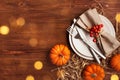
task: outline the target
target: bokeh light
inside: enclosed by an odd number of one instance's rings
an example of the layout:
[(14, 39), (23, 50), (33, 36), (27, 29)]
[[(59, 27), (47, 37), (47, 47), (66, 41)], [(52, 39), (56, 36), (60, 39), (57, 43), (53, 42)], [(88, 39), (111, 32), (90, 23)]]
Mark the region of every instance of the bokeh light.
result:
[(117, 22), (119, 22), (120, 24), (120, 13), (117, 13), (115, 18)]
[(31, 38), (29, 41), (30, 46), (32, 47), (36, 47), (38, 43), (38, 40), (35, 38)]
[(8, 34), (10, 30), (8, 26), (4, 25), (0, 27), (0, 33), (3, 35), (7, 35)]
[(40, 61), (36, 61), (34, 64), (34, 68), (37, 70), (41, 70), (43, 67), (43, 63)]
[(26, 78), (26, 80), (35, 80), (33, 76), (32, 75), (28, 75)]
[(16, 28), (20, 28), (24, 26), (25, 24), (25, 19), (22, 17), (20, 17), (16, 18), (12, 16), (9, 20), (10, 26)]
[(16, 21), (17, 25), (19, 26), (23, 26), (25, 23), (25, 19), (23, 17), (19, 17)]
[(114, 74), (112, 76), (111, 74), (111, 79), (109, 80), (119, 80), (119, 79), (118, 75)]

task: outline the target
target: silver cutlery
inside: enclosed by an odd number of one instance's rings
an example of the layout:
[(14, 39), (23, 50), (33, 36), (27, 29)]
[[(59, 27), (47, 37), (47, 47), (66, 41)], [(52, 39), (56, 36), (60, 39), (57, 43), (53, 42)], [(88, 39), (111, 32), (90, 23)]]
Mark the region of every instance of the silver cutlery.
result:
[(94, 50), (85, 42), (87, 42), (84, 36), (81, 36), (83, 35), (79, 32), (78, 27), (75, 27), (77, 31), (79, 34), (79, 35), (84, 43), (89, 47), (89, 49), (93, 55), (93, 56), (98, 63), (100, 64), (100, 61), (98, 56)]
[(91, 48), (101, 57), (104, 59), (106, 59), (106, 57), (100, 52), (94, 49), (91, 44), (90, 45), (86, 38), (85, 34), (84, 34), (82, 29), (77, 27), (76, 28), (76, 29), (78, 32), (83, 42), (85, 43)]
[(98, 55), (99, 55), (103, 58), (105, 59), (104, 55), (103, 55), (92, 47), (91, 46), (85, 38), (84, 36), (83, 38), (83, 36), (79, 30), (78, 31), (78, 27), (75, 27), (78, 33), (82, 40), (89, 48), (89, 49), (91, 52), (96, 61), (100, 64), (100, 61)]
[[(93, 56), (93, 55), (97, 62), (100, 64), (100, 61), (98, 55), (104, 59), (106, 59), (106, 57), (100, 52), (93, 48), (92, 45), (90, 45), (90, 43), (87, 41), (85, 34), (83, 33), (83, 30), (75, 25), (76, 19), (73, 20), (74, 23), (69, 28), (67, 28), (67, 31), (70, 33), (70, 35), (76, 35), (76, 34), (79, 34), (79, 36), (81, 37), (82, 41), (89, 47), (90, 51), (91, 51)], [(73, 28), (76, 28), (76, 31), (73, 30)], [(76, 32), (77, 31), (77, 32)]]

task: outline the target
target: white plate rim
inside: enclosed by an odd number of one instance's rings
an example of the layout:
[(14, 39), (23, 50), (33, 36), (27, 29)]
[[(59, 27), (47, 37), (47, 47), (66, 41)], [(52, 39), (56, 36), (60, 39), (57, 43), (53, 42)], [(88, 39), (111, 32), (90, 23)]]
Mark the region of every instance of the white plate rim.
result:
[[(85, 59), (91, 60), (95, 59), (92, 57), (87, 57), (84, 55), (82, 54), (84, 53), (79, 52), (75, 47), (72, 40), (72, 36), (69, 34), (69, 41), (70, 45), (75, 53), (79, 56)], [(109, 19), (102, 15), (99, 15), (102, 20), (103, 21), (105, 21), (103, 22), (110, 26), (109, 30), (110, 28), (112, 32), (111, 33), (114, 38), (115, 36), (115, 31), (113, 26)]]

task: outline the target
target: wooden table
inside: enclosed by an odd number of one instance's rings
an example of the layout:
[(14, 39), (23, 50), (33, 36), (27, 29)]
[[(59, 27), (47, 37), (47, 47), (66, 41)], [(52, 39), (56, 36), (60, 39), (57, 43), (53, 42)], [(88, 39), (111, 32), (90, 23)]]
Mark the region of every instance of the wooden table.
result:
[[(69, 46), (68, 37), (66, 30), (66, 29), (71, 23), (73, 18), (78, 16), (86, 10), (89, 9), (90, 6), (95, 4), (96, 3), (92, 0), (0, 0), (0, 26), (5, 25), (9, 26), (11, 32), (7, 35), (0, 35), (0, 80), (25, 80), (26, 76), (29, 75), (33, 75), (35, 78), (35, 80), (55, 80), (57, 79), (56, 74), (56, 72), (51, 72), (52, 69), (56, 68), (49, 60), (49, 54), (50, 50), (55, 44), (59, 44), (61, 43)], [(114, 25), (115, 25), (115, 16), (117, 12), (120, 12), (120, 1), (118, 0), (97, 0), (102, 3), (104, 10), (104, 14), (107, 18), (111, 20)], [(25, 25), (21, 27), (11, 26), (12, 25), (11, 21), (20, 17), (21, 17), (26, 20), (25, 21)], [(33, 65), (35, 61), (39, 60), (43, 62), (43, 66), (42, 70), (35, 70)], [(34, 45), (31, 46), (29, 42), (30, 42), (31, 39), (37, 43), (30, 43)], [(14, 53), (21, 53), (17, 55), (9, 54), (11, 52), (12, 54), (14, 50)], [(109, 76), (108, 78), (105, 78), (105, 80), (109, 80)]]

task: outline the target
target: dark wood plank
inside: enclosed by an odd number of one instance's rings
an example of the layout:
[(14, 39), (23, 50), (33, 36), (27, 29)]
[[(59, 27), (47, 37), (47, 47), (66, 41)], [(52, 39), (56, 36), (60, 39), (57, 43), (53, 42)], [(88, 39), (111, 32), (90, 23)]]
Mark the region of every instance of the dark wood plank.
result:
[[(65, 44), (69, 46), (68, 40), (67, 39), (68, 35), (66, 33), (66, 28), (70, 25), (73, 18), (77, 17), (91, 6), (95, 2), (92, 0), (0, 0), (0, 25), (8, 25), (10, 28), (10, 34), (6, 35), (7, 36), (0, 35), (0, 45), (1, 43), (0, 50), (1, 54), (0, 55), (0, 80), (25, 80), (26, 76), (30, 74), (34, 76), (36, 80), (48, 80), (47, 78), (45, 79), (42, 78), (47, 74), (49, 78), (50, 76), (50, 80), (56, 80), (56, 72), (51, 72), (52, 69), (56, 68), (56, 66), (52, 65), (49, 60), (48, 58), (50, 49), (56, 44), (60, 44), (61, 43)], [(103, 4), (105, 16), (109, 18), (115, 26), (115, 16), (117, 12), (120, 12), (120, 1), (118, 0), (98, 0)], [(24, 18), (26, 22), (24, 26), (20, 28), (15, 28), (11, 26), (9, 22), (12, 17), (16, 18), (20, 17)], [(36, 61), (39, 60), (43, 62), (44, 66), (42, 70), (38, 71), (35, 70), (33, 66), (34, 62)], [(29, 41), (31, 38), (35, 38), (39, 41), (36, 47), (32, 47), (29, 45)], [(23, 53), (19, 55), (13, 55), (5, 54), (6, 50), (11, 51), (22, 51)], [(109, 78), (109, 74), (105, 79), (106, 80), (110, 79)]]

